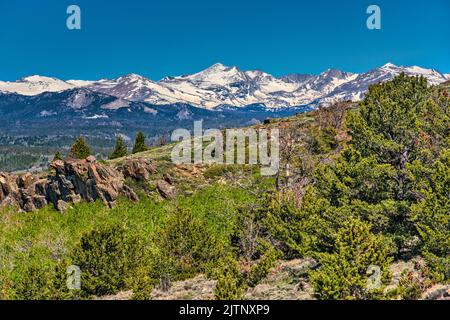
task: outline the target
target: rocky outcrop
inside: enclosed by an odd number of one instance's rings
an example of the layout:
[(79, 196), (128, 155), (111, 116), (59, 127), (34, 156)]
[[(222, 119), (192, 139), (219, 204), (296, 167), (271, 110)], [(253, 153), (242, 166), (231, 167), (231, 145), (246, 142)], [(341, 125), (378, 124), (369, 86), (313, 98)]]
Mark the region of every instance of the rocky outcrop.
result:
[(245, 296), (245, 300), (265, 300), (269, 299), (274, 300), (310, 300), (315, 299), (314, 295), (314, 291), (308, 280), (308, 272), (317, 267), (317, 263), (314, 259), (308, 258), (303, 259), (296, 259), (288, 261), (279, 261), (277, 264), (259, 284), (253, 288), (249, 288)]
[(152, 300), (214, 300), (214, 289), (216, 285), (216, 281), (209, 279), (203, 275), (199, 275), (194, 278), (182, 281), (174, 282), (168, 290), (162, 290), (158, 288), (153, 289), (151, 296)]
[(423, 293), (422, 298), (422, 299), (429, 300), (450, 300), (450, 285), (438, 284), (436, 284)]
[(175, 198), (176, 194), (176, 188), (170, 183), (166, 180), (159, 180), (157, 183), (157, 189), (161, 196), (166, 199), (171, 199)]
[(131, 159), (126, 161), (124, 165), (117, 169), (96, 162), (95, 157), (91, 156), (83, 160), (57, 160), (51, 163), (51, 167), (55, 172), (46, 177), (40, 178), (29, 173), (19, 176), (0, 172), (0, 207), (9, 206), (16, 206), (25, 211), (32, 211), (43, 207), (49, 203), (53, 204), (56, 209), (64, 211), (68, 208), (70, 203), (76, 203), (84, 200), (88, 202), (100, 200), (111, 208), (121, 195), (135, 201), (139, 200), (134, 191), (124, 183), (125, 178), (129, 177), (136, 180), (147, 180), (151, 174), (156, 172), (156, 168), (150, 161), (143, 159)]
[(18, 206), (25, 211), (32, 211), (37, 208), (41, 208), (47, 204), (47, 201), (45, 195), (45, 180), (37, 178), (29, 173), (21, 176), (17, 176), (5, 173), (0, 173), (0, 207), (11, 206)]
[(117, 168), (123, 174), (125, 178), (131, 178), (138, 181), (144, 181), (149, 179), (152, 174), (156, 173), (156, 167), (151, 161), (141, 158), (136, 159), (126, 159), (124, 163)]

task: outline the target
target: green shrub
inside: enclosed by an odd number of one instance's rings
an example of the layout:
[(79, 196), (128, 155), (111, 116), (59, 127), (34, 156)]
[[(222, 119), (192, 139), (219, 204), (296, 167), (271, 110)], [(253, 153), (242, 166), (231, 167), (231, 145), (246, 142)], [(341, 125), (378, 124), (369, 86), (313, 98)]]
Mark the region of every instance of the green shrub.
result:
[(129, 281), (133, 278), (136, 269), (144, 264), (146, 251), (142, 241), (138, 236), (132, 235), (123, 227), (119, 226), (104, 227), (84, 235), (79, 244), (74, 250), (70, 256), (72, 264), (78, 266), (81, 270), (81, 288), (84, 296), (89, 296), (94, 295), (99, 296), (118, 293), (121, 290), (128, 288)]
[(241, 300), (244, 298), (247, 287), (246, 283), (240, 268), (239, 262), (231, 256), (228, 256), (220, 261), (219, 267), (217, 267), (215, 273), (215, 277), (217, 280), (216, 286), (214, 292), (215, 298), (218, 300)]
[(152, 258), (154, 265), (154, 278), (160, 279), (162, 287), (166, 287), (170, 282), (185, 279), (205, 270), (207, 264), (217, 260), (225, 253), (225, 246), (222, 240), (214, 234), (205, 221), (194, 216), (191, 210), (185, 209), (178, 207), (168, 217), (164, 227), (157, 233), (155, 239), (156, 249), (152, 254)]
[(422, 199), (412, 206), (413, 218), (417, 231), (422, 243), (422, 254), (425, 258), (435, 279), (439, 281), (448, 281), (450, 278), (450, 193), (450, 150), (443, 150), (439, 158), (434, 162), (433, 166), (419, 169), (424, 174), (419, 176), (423, 181), (417, 184), (423, 188), (417, 191), (423, 195)]
[(342, 222), (341, 215), (338, 210), (331, 207), (328, 200), (321, 197), (314, 188), (307, 188), (302, 204), (300, 208), (290, 201), (282, 199), (280, 200), (279, 196), (274, 196), (265, 207), (267, 208), (267, 212), (263, 220), (263, 224), (273, 240), (275, 246), (284, 253), (285, 258), (290, 259), (308, 255), (312, 252), (318, 252), (328, 251), (332, 248), (334, 239), (333, 237), (335, 232)]
[(57, 151), (54, 156), (54, 157), (52, 161), (61, 160), (63, 160), (62, 157), (61, 153), (58, 151)]
[(254, 287), (259, 284), (259, 282), (267, 276), (270, 270), (274, 267), (277, 260), (280, 256), (280, 252), (273, 248), (271, 248), (260, 258), (256, 264), (252, 266), (246, 278), (246, 282), (249, 287)]
[(227, 255), (219, 260), (215, 264), (211, 264), (207, 270), (207, 276), (218, 281), (215, 288), (215, 297), (219, 300), (239, 300), (244, 298), (247, 288), (254, 287), (260, 283), (260, 281), (266, 277), (275, 264), (280, 255), (280, 252), (274, 248), (270, 248), (257, 262), (250, 266), (249, 267), (246, 261), (242, 267), (238, 260), (231, 255)]
[(27, 266), (21, 270), (16, 270), (16, 272), (13, 285), (14, 299), (23, 300), (42, 300), (51, 299), (54, 292), (53, 282), (55, 277), (54, 270), (49, 266), (45, 266), (34, 264), (33, 265)]
[(423, 254), (425, 260), (430, 270), (430, 274), (433, 279), (438, 282), (443, 282), (448, 283), (450, 279), (450, 255), (442, 256), (438, 256), (432, 253), (425, 251)]
[(133, 292), (132, 300), (151, 300), (152, 295), (152, 291), (156, 283), (155, 279), (151, 279), (148, 266), (143, 266), (137, 268), (129, 282), (130, 287)]

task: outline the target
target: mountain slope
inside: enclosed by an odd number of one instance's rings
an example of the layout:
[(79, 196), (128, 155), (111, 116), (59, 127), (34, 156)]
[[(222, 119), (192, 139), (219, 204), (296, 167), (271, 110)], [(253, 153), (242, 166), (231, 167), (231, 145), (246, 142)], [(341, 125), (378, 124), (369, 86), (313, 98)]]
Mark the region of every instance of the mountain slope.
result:
[(81, 133), (92, 136), (112, 138), (117, 134), (133, 135), (138, 131), (143, 131), (149, 136), (165, 135), (177, 128), (190, 128), (195, 120), (203, 120), (205, 127), (241, 126), (259, 122), (269, 117), (277, 117), (291, 115), (309, 108), (291, 108), (272, 111), (257, 105), (251, 105), (239, 108), (234, 107), (220, 108), (209, 110), (181, 103), (173, 103), (166, 105), (153, 104), (146, 102), (128, 100), (85, 88), (76, 88), (54, 93), (47, 92), (33, 96), (24, 96), (13, 93), (0, 93), (0, 117), (2, 121), (0, 128), (0, 135), (20, 136), (47, 135), (77, 135)]
[(132, 101), (147, 102), (154, 105), (165, 105), (181, 103), (207, 109), (213, 109), (224, 105), (238, 107), (258, 104), (274, 109), (312, 104), (328, 104), (337, 100), (349, 100), (356, 101), (362, 99), (369, 85), (388, 80), (403, 72), (409, 75), (426, 77), (430, 84), (435, 85), (447, 81), (450, 77), (435, 70), (416, 66), (404, 67), (388, 63), (383, 66), (361, 74), (350, 73), (335, 69), (329, 69), (318, 75), (292, 74), (278, 78), (259, 70), (244, 71), (234, 66), (228, 66), (218, 63), (206, 69), (194, 74), (172, 77), (167, 77), (157, 82), (136, 74), (131, 74), (113, 79), (105, 79), (97, 81), (72, 80), (64, 81), (58, 79), (38, 76), (32, 76), (13, 82), (0, 82), (0, 92), (7, 92), (30, 96), (38, 95), (44, 92), (59, 92), (76, 88), (83, 88), (125, 100)]
[(15, 82), (6, 82), (0, 81), (0, 91), (15, 93), (28, 96), (31, 96), (39, 94), (43, 92), (56, 92), (70, 89), (74, 88), (74, 85), (55, 78), (46, 77), (36, 75), (23, 78)]
[(412, 76), (424, 76), (430, 84), (434, 85), (445, 82), (446, 80), (445, 76), (441, 73), (432, 69), (425, 69), (417, 66), (403, 67), (396, 66), (392, 63), (388, 63), (383, 66), (372, 70), (366, 73), (357, 75), (353, 80), (344, 83), (338, 86), (331, 92), (320, 99), (320, 103), (330, 102), (338, 100), (348, 100), (357, 101), (362, 99), (369, 86), (373, 84), (393, 79), (396, 76), (402, 73)]

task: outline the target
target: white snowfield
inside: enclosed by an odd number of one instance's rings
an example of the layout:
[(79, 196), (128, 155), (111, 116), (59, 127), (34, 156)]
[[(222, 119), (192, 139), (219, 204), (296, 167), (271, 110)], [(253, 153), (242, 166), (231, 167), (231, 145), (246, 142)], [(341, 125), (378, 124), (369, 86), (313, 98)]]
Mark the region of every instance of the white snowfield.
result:
[(31, 96), (39, 94), (45, 92), (57, 92), (75, 88), (76, 86), (67, 82), (54, 78), (47, 77), (34, 75), (19, 80), (15, 82), (4, 82), (0, 81), (0, 91), (16, 93), (23, 95)]
[[(357, 101), (363, 98), (369, 85), (388, 80), (403, 72), (409, 75), (418, 76), (424, 76), (430, 84), (437, 84), (450, 80), (450, 74), (443, 74), (438, 71), (415, 66), (405, 67), (388, 63), (383, 66), (361, 74), (344, 72), (336, 69), (329, 69), (318, 75), (294, 74), (279, 78), (258, 70), (244, 71), (234, 66), (230, 67), (218, 63), (202, 71), (194, 74), (174, 77), (167, 77), (159, 81), (153, 81), (137, 74), (131, 74), (114, 79), (104, 79), (96, 81), (76, 80), (65, 81), (54, 78), (39, 76), (32, 76), (13, 82), (0, 82), (0, 92), (10, 92), (28, 96), (37, 95), (44, 92), (58, 92), (81, 87), (120, 98), (118, 102), (103, 107), (107, 109), (116, 109), (127, 105), (127, 101), (143, 101), (158, 105), (178, 103), (184, 103), (203, 108), (210, 109), (225, 105), (239, 107), (254, 104), (262, 104), (269, 108), (278, 108), (299, 106), (313, 103), (322, 104), (331, 103), (338, 100), (350, 100)], [(88, 97), (80, 97), (75, 101), (70, 101), (74, 106), (83, 105), (89, 101)]]

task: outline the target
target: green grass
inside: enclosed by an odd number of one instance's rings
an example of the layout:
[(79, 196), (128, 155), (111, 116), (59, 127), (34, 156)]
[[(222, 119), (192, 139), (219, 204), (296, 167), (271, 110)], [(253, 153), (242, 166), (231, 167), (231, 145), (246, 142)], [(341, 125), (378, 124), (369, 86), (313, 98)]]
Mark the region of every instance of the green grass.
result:
[(228, 238), (233, 229), (239, 207), (248, 205), (256, 200), (243, 189), (221, 185), (212, 185), (188, 197), (181, 197), (175, 201), (163, 201), (144, 196), (140, 201), (135, 203), (122, 198), (113, 209), (109, 209), (99, 202), (77, 204), (63, 214), (55, 210), (49, 206), (36, 212), (20, 213), (13, 209), (5, 209), (0, 212), (0, 274), (0, 287), (2, 282), (2, 276), (12, 281), (16, 278), (24, 276), (23, 272), (31, 265), (36, 266), (41, 269), (54, 266), (60, 261), (67, 257), (70, 252), (78, 243), (83, 235), (102, 226), (115, 225), (119, 224), (125, 226), (131, 233), (141, 236), (152, 247), (155, 233), (163, 226), (167, 217), (177, 206), (189, 210), (196, 216), (206, 222), (213, 232), (224, 240)]

